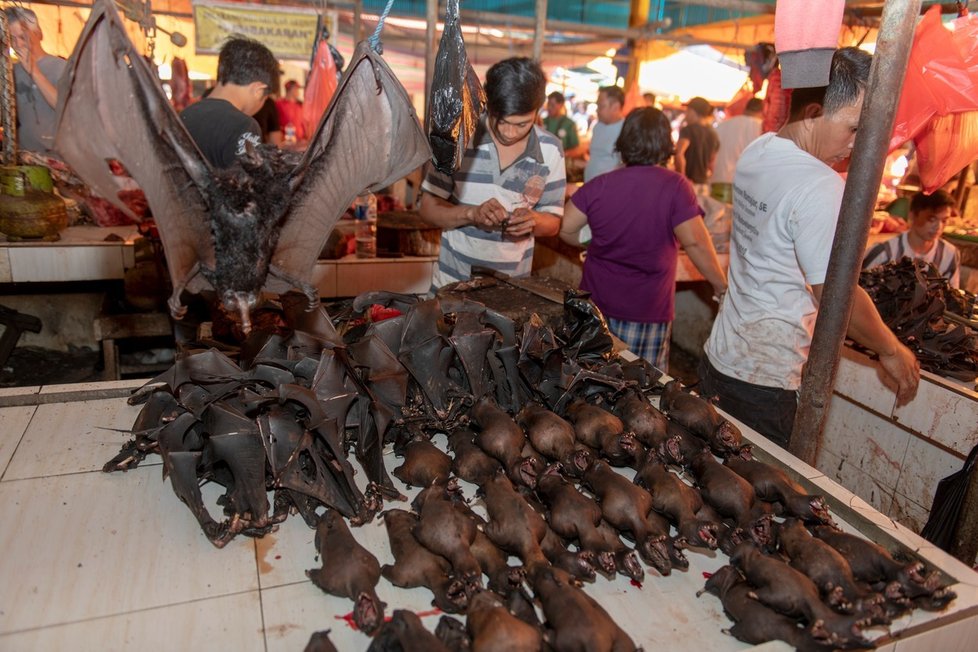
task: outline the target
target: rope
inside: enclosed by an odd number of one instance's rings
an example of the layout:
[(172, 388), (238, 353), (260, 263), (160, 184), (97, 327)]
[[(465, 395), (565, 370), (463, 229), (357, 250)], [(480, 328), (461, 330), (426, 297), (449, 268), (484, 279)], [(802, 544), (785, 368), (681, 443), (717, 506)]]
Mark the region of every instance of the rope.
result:
[(394, 0), (388, 0), (385, 8), (381, 14), (375, 30), (372, 35), (368, 37), (368, 41), (372, 49), (378, 54), (383, 54), (383, 47), (380, 40), (380, 35), (383, 29), (385, 21), (391, 10)]
[(10, 45), (9, 26), (6, 14), (0, 11), (0, 47), (2, 51), (0, 65), (0, 126), (3, 130), (2, 162), (7, 165), (17, 165), (17, 130), (14, 74), (12, 62), (9, 53)]

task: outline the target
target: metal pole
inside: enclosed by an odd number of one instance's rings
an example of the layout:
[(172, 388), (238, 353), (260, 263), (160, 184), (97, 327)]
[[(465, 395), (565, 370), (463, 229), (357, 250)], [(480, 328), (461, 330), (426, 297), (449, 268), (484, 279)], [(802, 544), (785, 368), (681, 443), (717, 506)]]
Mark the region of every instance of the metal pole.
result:
[(536, 20), (534, 34), (532, 58), (538, 62), (542, 60), (542, 56), (546, 29), (548, 0), (536, 0), (536, 12), (535, 16)]
[(885, 6), (873, 62), (846, 183), (809, 357), (802, 380), (798, 409), (788, 447), (790, 452), (807, 463), (814, 464), (821, 444), (821, 436), (832, 393), (842, 345), (845, 338), (869, 228), (892, 132), (895, 113), (904, 78), (916, 20), (922, 0), (889, 0)]
[(433, 78), (435, 57), (437, 47), (435, 43), (435, 36), (437, 24), (438, 4), (438, 0), (427, 0), (426, 5), (426, 14), (425, 61), (425, 111), (427, 114), (431, 86)]

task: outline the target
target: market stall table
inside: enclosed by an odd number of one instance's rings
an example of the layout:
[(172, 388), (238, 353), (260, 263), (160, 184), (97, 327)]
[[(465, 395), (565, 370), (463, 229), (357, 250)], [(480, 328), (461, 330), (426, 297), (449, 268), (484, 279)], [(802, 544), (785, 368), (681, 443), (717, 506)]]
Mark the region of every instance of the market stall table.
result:
[[(370, 639), (352, 630), (343, 617), (351, 611), (351, 602), (325, 595), (306, 578), (304, 570), (319, 567), (311, 529), (293, 515), (275, 532), (260, 539), (236, 538), (225, 549), (215, 549), (201, 532), (194, 518), (161, 478), (162, 464), (155, 455), (130, 472), (105, 474), (99, 470), (125, 440), (139, 408), (127, 405), (125, 397), (139, 383), (125, 382), (15, 389), (0, 394), (0, 516), (6, 526), (0, 532), (0, 576), (7, 590), (0, 594), (0, 650), (78, 649), (165, 649), (300, 650), (314, 631), (332, 628), (331, 638), (339, 650), (366, 650)], [(586, 588), (644, 648), (694, 652), (752, 649), (720, 631), (729, 624), (714, 596), (694, 597), (705, 581), (702, 573), (714, 571), (727, 561), (723, 554), (690, 551), (690, 569), (664, 578), (649, 572), (640, 589), (626, 579), (600, 580)], [(892, 626), (898, 640), (885, 643), (880, 650), (965, 652), (978, 635), (978, 575), (875, 510), (816, 471), (746, 429), (760, 456), (786, 467), (808, 487), (827, 494), (837, 518), (887, 546), (899, 541), (957, 580), (957, 598), (943, 613), (913, 612)], [(417, 611), (431, 630), (441, 616), (433, 611), (427, 591), (398, 589), (382, 579), (377, 592), (388, 603), (387, 614), (397, 607)], [(384, 528), (379, 520), (354, 530), (354, 535), (384, 563), (393, 561)], [(212, 511), (216, 492), (210, 484), (202, 489)], [(789, 649), (777, 642), (754, 648), (768, 651)], [(393, 456), (387, 456), (388, 469), (396, 465)], [(472, 486), (464, 486), (466, 496), (473, 496)]]

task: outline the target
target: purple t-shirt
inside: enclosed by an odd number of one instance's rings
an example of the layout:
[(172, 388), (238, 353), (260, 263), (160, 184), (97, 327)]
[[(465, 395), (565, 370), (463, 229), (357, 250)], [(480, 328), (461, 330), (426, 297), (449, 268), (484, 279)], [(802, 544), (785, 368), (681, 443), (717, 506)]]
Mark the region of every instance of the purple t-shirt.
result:
[(668, 322), (673, 320), (678, 243), (673, 231), (679, 224), (703, 214), (690, 182), (679, 173), (657, 166), (632, 166), (612, 171), (589, 181), (572, 196), (572, 203), (586, 215), (592, 234), (583, 269), (581, 289), (592, 292), (592, 299), (605, 315), (616, 319), (637, 322)]

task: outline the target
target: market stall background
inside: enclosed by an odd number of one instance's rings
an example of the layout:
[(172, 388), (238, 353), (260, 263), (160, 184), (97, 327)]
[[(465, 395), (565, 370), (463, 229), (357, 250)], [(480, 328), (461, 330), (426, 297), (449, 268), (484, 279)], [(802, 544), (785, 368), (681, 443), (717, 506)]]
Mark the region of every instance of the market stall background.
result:
[[(684, 101), (698, 94), (721, 104), (729, 101), (747, 78), (742, 51), (761, 42), (773, 42), (773, 11), (776, 0), (649, 0), (648, 27), (642, 30), (634, 53), (640, 62), (639, 87)], [(585, 66), (596, 59), (605, 59), (621, 50), (636, 31), (629, 32), (630, 0), (599, 1), (548, 2), (548, 23), (543, 62), (548, 72)], [(470, 0), (462, 4), (463, 30), (472, 64), (480, 75), (491, 63), (508, 56), (532, 54), (535, 1), (501, 3), (490, 0)], [(425, 2), (421, 0), (396, 0), (384, 31), (385, 58), (409, 93), (423, 96), (425, 45)], [(187, 61), (192, 79), (213, 79), (216, 75), (216, 56), (195, 53), (196, 34), (192, 0), (153, 0), (152, 6), (158, 26), (167, 33), (177, 32), (187, 37), (188, 45), (176, 48), (162, 32), (156, 37), (154, 60), (161, 68), (161, 78), (169, 78), (168, 67), (175, 56)], [(53, 0), (25, 4), (36, 11), (45, 34), (44, 47), (53, 53), (67, 58), (87, 17), (90, 4), (87, 0)], [(850, 0), (839, 40), (840, 45), (858, 45), (872, 50), (882, 1)], [(340, 26), (332, 40), (342, 53), (353, 52), (354, 11), (352, 2), (311, 2), (293, 0), (268, 4), (284, 11), (291, 7), (322, 10), (328, 23)], [(385, 4), (384, 0), (366, 0), (363, 5), (363, 31), (372, 31)], [(301, 59), (284, 60), (285, 78), (300, 77), (309, 64)], [(136, 46), (145, 50), (147, 38), (133, 22), (127, 29)], [(688, 45), (709, 45), (714, 49), (705, 56), (702, 52), (682, 53)], [(677, 63), (685, 67), (686, 74), (676, 75)], [(624, 64), (626, 55), (621, 53), (615, 63)], [(688, 87), (692, 80), (702, 80), (697, 87)], [(249, 5), (228, 0), (225, 4)]]

